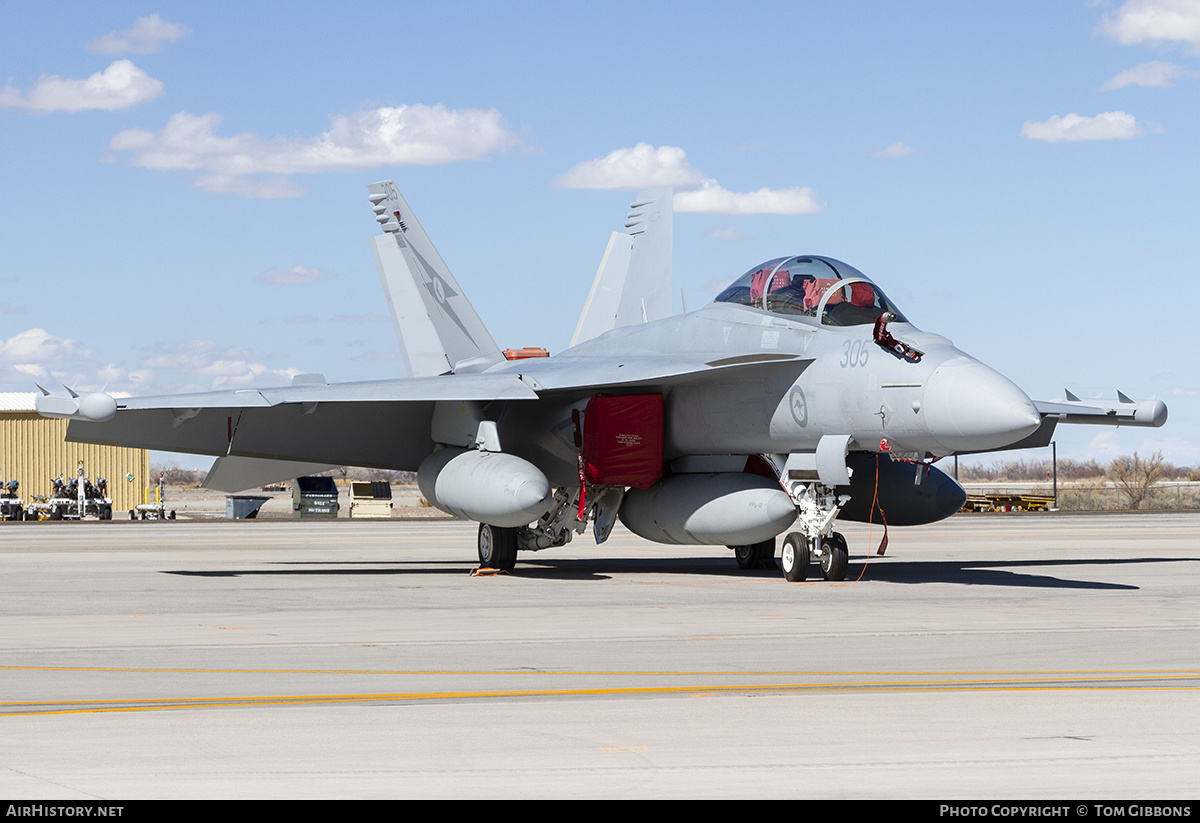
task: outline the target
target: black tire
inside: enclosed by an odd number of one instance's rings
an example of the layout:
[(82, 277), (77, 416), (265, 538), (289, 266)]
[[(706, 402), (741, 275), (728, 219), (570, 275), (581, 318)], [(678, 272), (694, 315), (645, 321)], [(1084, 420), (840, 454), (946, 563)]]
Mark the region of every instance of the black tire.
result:
[(823, 574), (825, 580), (835, 582), (845, 580), (848, 566), (848, 547), (844, 537), (841, 533), (833, 532), (824, 542), (825, 550), (821, 558), (821, 566)]
[(807, 540), (801, 533), (794, 532), (787, 535), (783, 544), (780, 563), (785, 579), (789, 582), (802, 582), (807, 578), (810, 562), (810, 548)]
[(135, 510), (130, 510), (129, 513), (129, 518), (132, 522), (133, 521), (137, 519)]
[(758, 568), (758, 555), (757, 544), (739, 545), (731, 546), (734, 552), (735, 559), (739, 567), (744, 570), (750, 570)]
[(759, 549), (758, 558), (758, 568), (764, 570), (777, 570), (775, 559), (776, 544), (775, 537), (761, 542), (757, 545)]
[(50, 520), (55, 521), (61, 521), (63, 518), (63, 511), (62, 507), (54, 507), (51, 512)]
[(515, 566), (517, 551), (517, 528), (506, 528), (480, 523), (478, 535), (478, 554), (480, 567), (507, 571), (511, 571)]
[(729, 546), (734, 552), (736, 561), (742, 570), (776, 569), (774, 558), (775, 546), (775, 539), (771, 538), (755, 544)]

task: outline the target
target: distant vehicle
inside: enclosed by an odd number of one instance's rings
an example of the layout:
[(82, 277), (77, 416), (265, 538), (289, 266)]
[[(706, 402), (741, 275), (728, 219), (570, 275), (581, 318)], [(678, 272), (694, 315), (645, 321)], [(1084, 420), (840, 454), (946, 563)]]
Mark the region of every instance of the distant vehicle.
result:
[(671, 317), (671, 191), (643, 191), (632, 205), (624, 234), (613, 233), (569, 349), (549, 357), (499, 349), (393, 182), (370, 184), (370, 202), (383, 231), (371, 242), (410, 378), (329, 386), (321, 375), (300, 375), (290, 387), (127, 399), (96, 393), (64, 396), (41, 389), (36, 406), (43, 415), (71, 417), (67, 440), (217, 455), (205, 486), (233, 491), (342, 464), (416, 471), (424, 498), (445, 511), (479, 522), (477, 546), (480, 564), (511, 570), (519, 552), (562, 546), (592, 523), (596, 542), (604, 542), (618, 517), (632, 531), (657, 543), (729, 545), (743, 568), (773, 567), (777, 536), (798, 525), (783, 541), (781, 567), (788, 581), (804, 580), (814, 559), (828, 580), (844, 579), (848, 560), (847, 540), (833, 528), (837, 519), (903, 525), (934, 522), (959, 511), (967, 494), (931, 462), (944, 456), (1045, 445), (1059, 422), (1161, 427), (1168, 414), (1162, 401), (1033, 401), (1012, 382), (938, 335), (918, 330), (868, 276), (838, 259), (809, 254), (779, 257), (751, 267), (703, 309)]
[(4, 483), (3, 487), (0, 487), (0, 519), (8, 521), (20, 521), (25, 519), (24, 502), (17, 494), (19, 487), (19, 481), (12, 480)]
[(99, 477), (94, 484), (85, 476), (82, 459), (77, 466), (77, 478), (65, 480), (62, 475), (52, 481), (52, 492), (45, 497), (36, 497), (27, 505), (26, 517), (44, 520), (79, 520), (89, 517), (105, 520), (112, 520), (112, 500), (107, 495), (107, 480)]
[(151, 503), (147, 496), (146, 502), (137, 505), (129, 511), (129, 520), (176, 520), (176, 511), (168, 509), (166, 502), (166, 488), (165, 473), (161, 471), (155, 489), (154, 499)]

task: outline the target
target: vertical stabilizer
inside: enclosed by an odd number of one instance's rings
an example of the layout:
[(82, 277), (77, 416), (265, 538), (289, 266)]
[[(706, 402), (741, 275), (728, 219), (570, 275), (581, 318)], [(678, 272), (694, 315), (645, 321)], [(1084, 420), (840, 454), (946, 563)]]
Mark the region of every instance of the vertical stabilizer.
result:
[(615, 327), (615, 323), (627, 277), (633, 244), (632, 238), (627, 234), (612, 232), (570, 344), (574, 346), (579, 342), (589, 340)]
[(429, 376), (448, 372), (477, 372), (503, 361), (504, 357), (392, 180), (369, 184), (370, 201), (384, 234), (371, 239), (373, 251), (409, 376)]
[(570, 345), (586, 341), (612, 329), (665, 318), (672, 313), (672, 254), (673, 232), (672, 190), (668, 187), (643, 191), (636, 196), (625, 223), (626, 233), (612, 233)]

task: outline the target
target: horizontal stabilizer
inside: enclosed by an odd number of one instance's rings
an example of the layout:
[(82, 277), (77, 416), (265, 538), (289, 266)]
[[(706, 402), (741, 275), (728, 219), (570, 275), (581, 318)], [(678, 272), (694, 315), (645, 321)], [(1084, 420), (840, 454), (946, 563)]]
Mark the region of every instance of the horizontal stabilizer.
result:
[(333, 465), (262, 459), (237, 456), (224, 456), (214, 461), (202, 484), (204, 488), (233, 493), (314, 474), (338, 467)]

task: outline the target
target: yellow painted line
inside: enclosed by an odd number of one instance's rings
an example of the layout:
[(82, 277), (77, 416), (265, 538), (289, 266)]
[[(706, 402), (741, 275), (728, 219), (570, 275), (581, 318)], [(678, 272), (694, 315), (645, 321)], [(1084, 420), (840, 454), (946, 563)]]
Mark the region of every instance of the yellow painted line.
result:
[[(1200, 685), (1188, 686), (1176, 684), (1112, 685), (1082, 681), (1059, 683), (1053, 677), (1034, 680), (1002, 680), (998, 679), (908, 682), (751, 684), (560, 689), (405, 692), (163, 699), (88, 701), (63, 701), (4, 703), (0, 716), (14, 716), (167, 710), (175, 709), (218, 708), (365, 702), (416, 702), (434, 700), (470, 700), (494, 698), (597, 696), (624, 696), (745, 692), (771, 693), (794, 692), (815, 693), (945, 691), (965, 692), (1008, 691), (1200, 691)], [(1103, 679), (1145, 680), (1145, 677)]]
[(800, 676), (877, 677), (903, 677), (907, 676), (936, 677), (995, 676), (1011, 678), (1019, 676), (1049, 675), (1084, 676), (1108, 675), (1129, 677), (1150, 676), (1200, 676), (1200, 668), (1168, 669), (1006, 670), (988, 670), (852, 671), (831, 671), (823, 672), (788, 670), (690, 671), (640, 670), (541, 670), (524, 668), (518, 669), (435, 669), (312, 669), (121, 667), (15, 666), (0, 666), (0, 671), (171, 673), (319, 674), (324, 675), (354, 674), (403, 675), (465, 675), (622, 676), (755, 677)]

